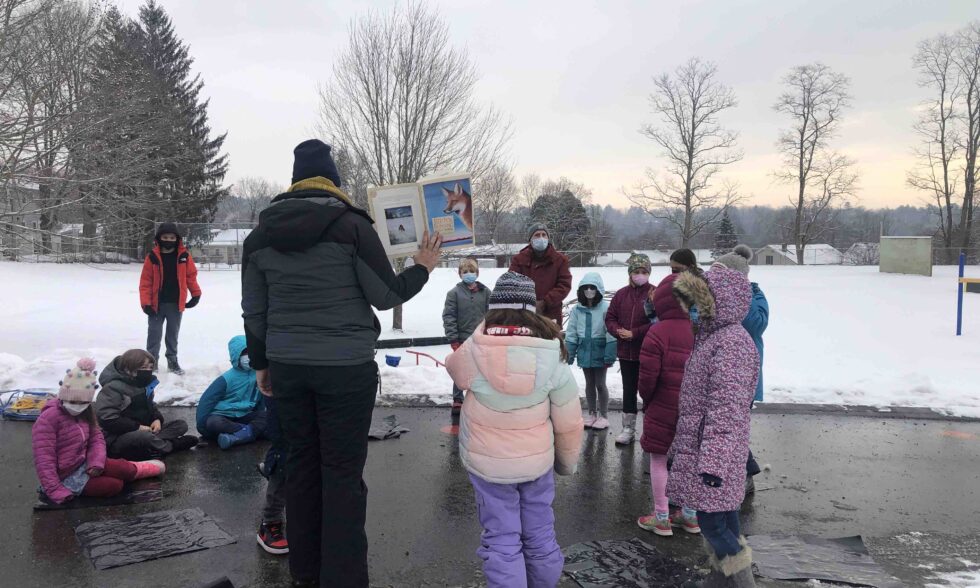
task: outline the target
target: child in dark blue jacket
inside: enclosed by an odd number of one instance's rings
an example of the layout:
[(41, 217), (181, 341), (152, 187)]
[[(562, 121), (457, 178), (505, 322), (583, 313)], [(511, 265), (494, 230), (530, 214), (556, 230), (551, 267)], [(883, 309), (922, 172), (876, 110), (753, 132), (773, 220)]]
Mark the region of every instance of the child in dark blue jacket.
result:
[(250, 368), (245, 336), (239, 334), (228, 342), (229, 356), (232, 367), (213, 382), (202, 395), (197, 408), (196, 419), (197, 428), (204, 438), (216, 439), (221, 449), (228, 449), (232, 446), (251, 442), (264, 435), (267, 421), (267, 412), (257, 385), (255, 372)]

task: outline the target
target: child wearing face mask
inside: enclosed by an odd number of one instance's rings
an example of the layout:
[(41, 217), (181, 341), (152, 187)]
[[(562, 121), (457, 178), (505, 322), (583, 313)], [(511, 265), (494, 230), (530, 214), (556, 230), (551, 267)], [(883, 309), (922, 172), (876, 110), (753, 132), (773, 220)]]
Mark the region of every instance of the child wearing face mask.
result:
[(568, 355), (567, 361), (571, 366), (576, 359), (585, 376), (586, 397), (589, 413), (584, 420), (585, 429), (604, 430), (608, 428), (608, 390), (606, 384), (606, 370), (615, 363), (617, 342), (615, 338), (606, 330), (605, 321), (609, 303), (603, 299), (605, 291), (603, 282), (598, 273), (590, 272), (584, 276), (578, 287), (577, 294), (578, 304), (570, 311), (565, 333), (565, 343)]
[[(488, 308), (491, 291), (488, 287), (478, 281), (479, 269), (477, 261), (473, 258), (465, 258), (459, 261), (458, 271), (461, 281), (447, 293), (443, 314), (444, 332), (454, 352), (472, 335), (474, 330), (483, 320)], [(453, 384), (453, 414), (459, 414), (464, 398), (463, 391)]]
[(157, 407), (153, 399), (155, 389), (159, 383), (154, 374), (156, 364), (152, 355), (142, 349), (131, 349), (114, 359), (100, 374), (99, 379), (102, 389), (95, 404), (98, 422), (104, 432), (109, 456), (132, 460), (142, 460), (159, 458), (175, 452), (191, 449), (198, 444), (198, 438), (192, 435), (186, 435), (188, 428), (183, 420), (167, 421)]
[(245, 335), (237, 335), (228, 342), (229, 359), (232, 367), (213, 382), (204, 392), (198, 404), (196, 415), (196, 426), (201, 435), (208, 439), (216, 439), (221, 449), (229, 449), (234, 446), (249, 443), (265, 435), (267, 420), (267, 411), (258, 388), (255, 372), (251, 369)]
[(163, 475), (166, 465), (156, 460), (136, 462), (106, 457), (106, 441), (96, 422), (92, 406), (93, 397), (98, 386), (96, 380), (95, 361), (85, 357), (77, 362), (76, 368), (68, 370), (60, 385), (58, 398), (48, 401), (32, 429), (32, 444), (35, 467), (41, 485), (40, 494), (43, 501), (60, 505), (78, 496), (109, 497), (119, 494), (125, 483), (136, 479)]

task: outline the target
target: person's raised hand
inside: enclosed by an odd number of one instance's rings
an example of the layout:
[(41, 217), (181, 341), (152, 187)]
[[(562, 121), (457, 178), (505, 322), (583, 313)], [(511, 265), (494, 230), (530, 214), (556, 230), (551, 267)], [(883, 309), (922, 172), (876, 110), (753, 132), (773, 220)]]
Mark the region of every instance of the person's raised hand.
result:
[(162, 425), (161, 421), (159, 419), (155, 419), (151, 424), (150, 427), (150, 431), (155, 434), (160, 432)]
[(255, 370), (256, 378), (260, 393), (264, 396), (269, 397), (273, 397), (271, 375), (268, 369), (263, 369), (261, 370)]
[(441, 247), (443, 240), (442, 235), (437, 231), (431, 237), (427, 229), (423, 234), (419, 249), (413, 257), (415, 264), (423, 266), (431, 273), (435, 268), (439, 261), (441, 253)]

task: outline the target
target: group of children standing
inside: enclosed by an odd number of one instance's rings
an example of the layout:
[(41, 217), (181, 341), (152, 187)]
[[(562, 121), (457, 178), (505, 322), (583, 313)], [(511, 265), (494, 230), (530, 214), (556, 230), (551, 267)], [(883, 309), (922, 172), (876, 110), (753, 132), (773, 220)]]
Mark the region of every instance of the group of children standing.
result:
[[(466, 338), (452, 339), (454, 353), (445, 360), (456, 390), (467, 390), (460, 422), (460, 454), (475, 489), (483, 533), (480, 554), (489, 586), (556, 586), (564, 562), (554, 533), (554, 475), (575, 473), (583, 428), (608, 429), (606, 371), (619, 359), (624, 391), (623, 428), (615, 442), (626, 445), (634, 442), (638, 395), (643, 399), (644, 419), (641, 446), (650, 454), (653, 513), (639, 518), (638, 526), (666, 537), (672, 534), (672, 526), (703, 535), (711, 553), (708, 585), (754, 586), (750, 549), (741, 534), (738, 511), (744, 498), (749, 447), (749, 413), (760, 377), (761, 334), (768, 322), (768, 306), (760, 289), (746, 280), (751, 250), (742, 246), (718, 259), (706, 273), (699, 268), (691, 250), (679, 250), (671, 256), (671, 273), (655, 286), (649, 283), (651, 263), (645, 255), (633, 255), (628, 261), (629, 283), (606, 302), (602, 278), (595, 272), (583, 276), (563, 335), (558, 324), (535, 312), (534, 282), (522, 275), (507, 271), (488, 294), (486, 314)], [(585, 376), (588, 413), (583, 419), (578, 401), (578, 389), (567, 366), (577, 361)], [(444, 320), (459, 312), (459, 293), (449, 292)], [(680, 508), (672, 515), (668, 495)], [(464, 272), (476, 273), (474, 262)], [(466, 312), (480, 314), (475, 305)]]

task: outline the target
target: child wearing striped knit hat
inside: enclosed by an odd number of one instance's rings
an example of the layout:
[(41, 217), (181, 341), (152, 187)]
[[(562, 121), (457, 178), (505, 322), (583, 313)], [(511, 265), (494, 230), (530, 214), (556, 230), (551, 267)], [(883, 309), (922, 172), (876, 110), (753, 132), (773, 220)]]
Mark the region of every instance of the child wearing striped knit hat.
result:
[(35, 466), (40, 483), (40, 498), (46, 502), (60, 504), (79, 496), (110, 497), (120, 493), (126, 481), (162, 475), (165, 469), (164, 463), (156, 460), (137, 462), (107, 458), (105, 440), (96, 421), (92, 405), (97, 390), (95, 360), (83, 357), (60, 381), (58, 397), (47, 402), (32, 430), (32, 442)]

